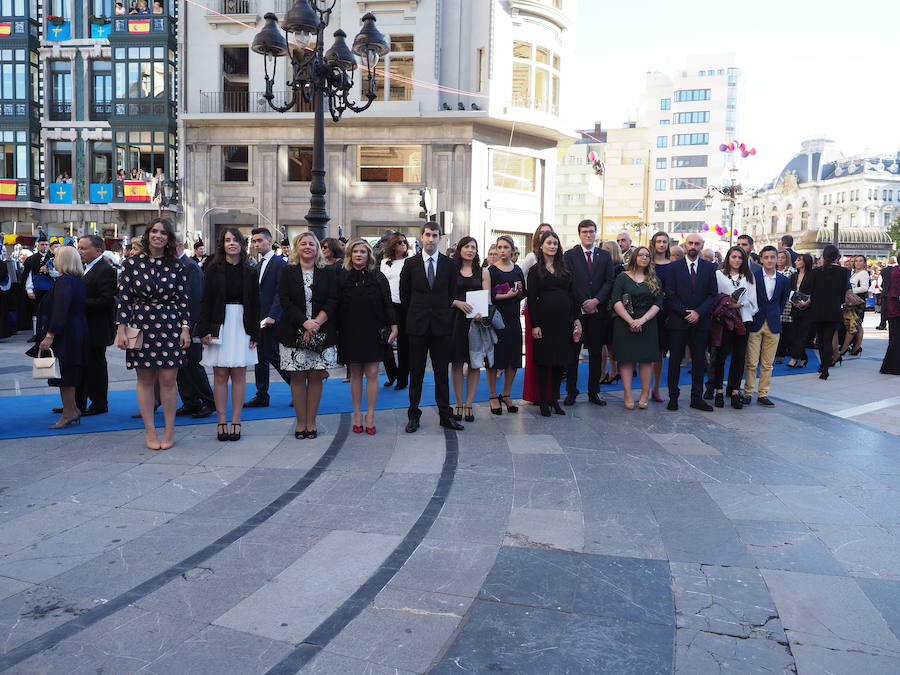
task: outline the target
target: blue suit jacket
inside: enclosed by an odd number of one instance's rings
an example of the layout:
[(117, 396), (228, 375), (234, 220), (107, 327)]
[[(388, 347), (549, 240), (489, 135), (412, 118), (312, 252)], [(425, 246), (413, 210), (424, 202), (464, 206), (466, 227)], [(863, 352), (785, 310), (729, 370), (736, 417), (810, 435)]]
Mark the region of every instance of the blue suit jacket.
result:
[(270, 317), (277, 322), (281, 317), (282, 309), (278, 293), (278, 285), (282, 270), (287, 264), (283, 257), (275, 254), (267, 264), (262, 278), (258, 279), (259, 283), (260, 307), (260, 320)]
[[(667, 326), (670, 330), (697, 328), (701, 330), (708, 330), (712, 327), (710, 315), (718, 292), (715, 264), (697, 257), (697, 276), (696, 283), (692, 285), (687, 258), (669, 264), (666, 274), (665, 294), (669, 310)], [(688, 310), (697, 311), (701, 318), (696, 324), (689, 323), (684, 317)]]
[(780, 273), (776, 272), (776, 284), (772, 299), (768, 299), (764, 281), (762, 267), (754, 272), (756, 290), (757, 294), (758, 311), (754, 315), (751, 326), (751, 332), (759, 331), (765, 322), (768, 322), (768, 327), (770, 331), (777, 334), (782, 331), (782, 325), (781, 316), (787, 301), (790, 291), (790, 280)]
[(185, 268), (188, 281), (188, 291), (187, 295), (188, 313), (188, 320), (192, 329), (199, 319), (203, 297), (203, 273), (198, 263), (192, 258), (185, 255), (180, 258), (181, 263)]

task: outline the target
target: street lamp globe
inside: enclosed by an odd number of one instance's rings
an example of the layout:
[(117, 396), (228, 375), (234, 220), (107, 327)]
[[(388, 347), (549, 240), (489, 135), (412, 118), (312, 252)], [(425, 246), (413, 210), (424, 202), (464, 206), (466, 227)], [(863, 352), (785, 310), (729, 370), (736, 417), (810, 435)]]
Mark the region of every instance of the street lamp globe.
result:
[(713, 200), (713, 196), (711, 192), (708, 190), (704, 197), (704, 200), (706, 208), (709, 209), (712, 207)]

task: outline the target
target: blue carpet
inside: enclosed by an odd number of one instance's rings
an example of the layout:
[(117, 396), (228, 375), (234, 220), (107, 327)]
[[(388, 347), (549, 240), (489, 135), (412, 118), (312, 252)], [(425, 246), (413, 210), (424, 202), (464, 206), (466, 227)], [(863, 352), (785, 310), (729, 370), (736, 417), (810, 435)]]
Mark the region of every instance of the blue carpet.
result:
[[(0, 440), (45, 435), (76, 434), (143, 428), (142, 420), (129, 417), (138, 409), (134, 390), (109, 392), (109, 412), (102, 415), (82, 418), (80, 425), (52, 431), (46, 428), (58, 418), (50, 409), (61, 404), (57, 394), (2, 397), (4, 419), (15, 420), (15, 424), (7, 424), (0, 431)], [(290, 388), (281, 381), (273, 381), (270, 386), (270, 406), (266, 408), (245, 408), (241, 416), (244, 421), (293, 417), (293, 410), (290, 406)], [(319, 414), (331, 414), (352, 411), (349, 384), (342, 382), (340, 377), (331, 377), (325, 383)], [(408, 389), (400, 391), (382, 387), (379, 393), (377, 409), (406, 409), (408, 405)], [(813, 356), (805, 369), (793, 369), (777, 364), (774, 369), (774, 376), (783, 376), (817, 372), (818, 360)], [(432, 373), (427, 373), (423, 384), (422, 407), (434, 404), (434, 385)], [(176, 418), (176, 425), (213, 424), (216, 419), (214, 415), (204, 420), (195, 420), (189, 416)], [(482, 375), (475, 398), (475, 402), (485, 402), (489, 398), (486, 377)], [(513, 400), (521, 397), (523, 378), (521, 370), (517, 375), (512, 391)], [(586, 391), (587, 365), (582, 363), (579, 370), (579, 380), (582, 392)], [(680, 382), (682, 389), (690, 384), (688, 369), (682, 369)], [(623, 389), (621, 381), (612, 386), (604, 385), (602, 391), (614, 391)], [(161, 409), (156, 415), (157, 427), (164, 425)], [(255, 393), (254, 385), (248, 382), (248, 399)]]

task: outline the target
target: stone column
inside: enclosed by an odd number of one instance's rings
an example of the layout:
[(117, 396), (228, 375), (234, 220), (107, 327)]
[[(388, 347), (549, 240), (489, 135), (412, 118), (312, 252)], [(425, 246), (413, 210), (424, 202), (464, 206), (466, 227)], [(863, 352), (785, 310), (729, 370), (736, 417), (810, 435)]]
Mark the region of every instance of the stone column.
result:
[[(257, 145), (256, 174), (258, 187), (257, 198), (261, 214), (260, 227), (273, 227), (267, 220), (280, 227), (277, 210), (279, 185), (278, 156), (278, 145)], [(280, 232), (272, 231), (273, 237), (277, 240), (281, 239)]]

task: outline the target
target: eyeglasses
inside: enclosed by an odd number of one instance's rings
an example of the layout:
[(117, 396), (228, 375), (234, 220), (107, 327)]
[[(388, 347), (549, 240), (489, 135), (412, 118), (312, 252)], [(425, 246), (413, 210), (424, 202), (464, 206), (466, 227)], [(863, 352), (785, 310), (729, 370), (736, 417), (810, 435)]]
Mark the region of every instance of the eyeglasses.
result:
[(650, 258), (650, 255), (647, 253), (640, 253), (636, 255), (636, 257), (641, 258)]

